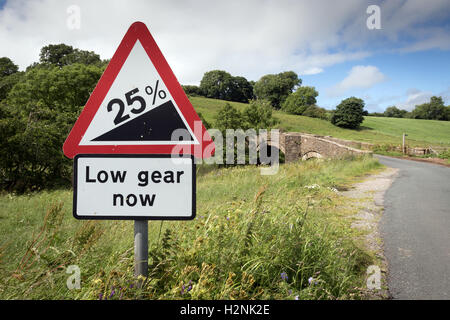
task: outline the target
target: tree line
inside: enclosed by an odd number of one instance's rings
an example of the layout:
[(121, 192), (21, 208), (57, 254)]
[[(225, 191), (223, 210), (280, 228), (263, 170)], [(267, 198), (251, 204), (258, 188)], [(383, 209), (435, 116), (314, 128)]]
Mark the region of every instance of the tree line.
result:
[(442, 97), (438, 96), (432, 96), (428, 102), (418, 105), (410, 112), (404, 109), (400, 109), (395, 106), (388, 107), (383, 113), (379, 113), (375, 112), (368, 115), (374, 116), (383, 117), (403, 118), (420, 119), (437, 120), (450, 121), (450, 106), (445, 106)]
[(213, 70), (205, 73), (201, 81), (199, 86), (191, 85), (184, 85), (183, 88), (188, 95), (195, 96), (199, 96), (230, 101), (248, 103), (254, 100), (266, 101), (271, 105), (273, 109), (280, 110), (293, 114), (313, 117), (325, 119), (329, 119), (328, 111), (316, 105), (316, 98), (319, 94), (314, 87), (301, 86), (302, 81), (294, 71), (287, 71), (276, 74), (268, 74), (263, 76), (257, 81), (249, 81), (241, 76), (233, 76), (228, 72), (221, 70)]
[(364, 109), (365, 103), (362, 99), (352, 97), (345, 99), (333, 110), (327, 110), (316, 105), (318, 92), (313, 86), (302, 86), (302, 81), (294, 71), (287, 71), (276, 74), (268, 74), (263, 76), (256, 82), (248, 80), (240, 76), (233, 76), (224, 70), (213, 70), (205, 73), (199, 86), (190, 85), (182, 87), (188, 95), (199, 96), (224, 100), (247, 103), (254, 100), (261, 100), (268, 101), (273, 109), (278, 109), (290, 114), (299, 115), (328, 120), (335, 125), (346, 128), (354, 129), (359, 127), (366, 115), (374, 116), (437, 120), (450, 120), (450, 106), (445, 106), (442, 97), (432, 96), (429, 102), (418, 105), (410, 112), (400, 109), (395, 106), (388, 107), (383, 113), (369, 113)]

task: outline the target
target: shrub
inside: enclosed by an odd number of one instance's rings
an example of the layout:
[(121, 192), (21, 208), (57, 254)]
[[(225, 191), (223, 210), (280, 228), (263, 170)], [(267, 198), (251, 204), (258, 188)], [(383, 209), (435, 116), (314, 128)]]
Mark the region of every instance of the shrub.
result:
[(243, 114), (243, 119), (245, 123), (245, 128), (252, 128), (256, 130), (263, 129), (270, 129), (279, 122), (277, 119), (272, 117), (273, 110), (269, 101), (265, 100), (251, 100), (248, 106), (244, 109)]
[(328, 120), (328, 115), (327, 111), (323, 108), (318, 107), (318, 106), (313, 105), (308, 107), (307, 108), (302, 115), (305, 116), (309, 117), (322, 119), (324, 120)]
[(291, 71), (289, 71), (276, 74), (269, 74), (262, 77), (255, 83), (254, 87), (254, 91), (257, 99), (264, 99), (269, 101), (274, 108), (279, 109), (288, 96), (291, 94), (295, 87), (301, 85), (301, 80), (295, 72)]
[(65, 158), (62, 151), (62, 145), (85, 103), (103, 71), (102, 67), (91, 65), (74, 64), (61, 67), (45, 66), (36, 66), (25, 73), (17, 84), (12, 88), (7, 97), (0, 106), (0, 185), (1, 189), (14, 190), (19, 192), (53, 186), (62, 183), (69, 184), (71, 180), (71, 161)]
[(350, 97), (342, 101), (337, 107), (331, 118), (331, 123), (337, 126), (345, 128), (354, 129), (358, 128), (364, 119), (363, 114), (364, 110), (364, 100), (354, 97)]
[(288, 113), (293, 114), (300, 115), (304, 115), (304, 113), (308, 107), (313, 106), (316, 102), (316, 98), (318, 94), (314, 87), (310, 87), (304, 86), (305, 87), (300, 87), (293, 93), (289, 95), (285, 101), (282, 106), (282, 110)]
[(201, 96), (202, 94), (200, 87), (193, 85), (182, 85), (182, 87), (186, 95), (193, 96)]
[(226, 71), (218, 70), (213, 70), (205, 73), (200, 83), (200, 90), (202, 95), (206, 97), (230, 101), (242, 102), (246, 102), (253, 97), (253, 86), (243, 77), (234, 77)]

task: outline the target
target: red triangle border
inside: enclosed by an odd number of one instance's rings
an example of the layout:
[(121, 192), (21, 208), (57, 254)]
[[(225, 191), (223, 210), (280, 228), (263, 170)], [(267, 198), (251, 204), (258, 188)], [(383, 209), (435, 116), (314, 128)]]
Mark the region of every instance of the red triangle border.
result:
[(159, 48), (151, 34), (144, 23), (140, 22), (135, 22), (129, 28), (87, 102), (85, 106), (63, 145), (63, 152), (68, 158), (72, 158), (78, 154), (173, 154), (174, 145), (79, 145), (82, 138), (99, 108), (135, 44), (138, 39), (140, 41), (151, 61), (155, 67), (191, 129), (200, 143), (200, 145), (183, 145), (181, 153), (190, 154), (198, 158), (205, 158), (213, 156), (215, 145), (203, 124), (201, 126), (201, 137), (194, 129), (194, 125), (195, 121), (201, 121)]

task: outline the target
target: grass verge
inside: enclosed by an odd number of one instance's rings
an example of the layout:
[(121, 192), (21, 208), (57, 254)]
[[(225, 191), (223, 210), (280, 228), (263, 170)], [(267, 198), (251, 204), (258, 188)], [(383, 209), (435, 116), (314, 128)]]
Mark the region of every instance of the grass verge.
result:
[[(72, 216), (72, 191), (62, 190), (18, 196), (11, 194), (2, 195), (0, 203), (0, 299), (262, 299), (358, 299), (364, 282), (366, 268), (373, 260), (354, 239), (355, 230), (350, 227), (349, 211), (343, 210), (345, 200), (335, 189), (345, 189), (348, 184), (381, 167), (375, 158), (357, 158), (344, 160), (311, 161), (282, 165), (277, 175), (265, 176), (259, 175), (259, 168), (252, 166), (217, 169), (198, 177), (197, 216), (195, 220), (186, 222), (149, 222), (150, 257), (149, 276), (142, 290), (134, 287), (133, 270), (133, 221), (77, 221)], [(81, 272), (81, 290), (68, 290), (66, 283), (70, 275), (66, 273), (68, 265), (77, 265)]]

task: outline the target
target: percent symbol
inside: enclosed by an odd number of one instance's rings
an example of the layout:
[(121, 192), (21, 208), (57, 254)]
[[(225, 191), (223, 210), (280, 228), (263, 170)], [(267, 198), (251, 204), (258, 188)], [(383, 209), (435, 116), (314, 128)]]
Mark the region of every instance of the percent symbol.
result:
[(159, 90), (158, 92), (159, 79), (158, 81), (157, 79), (154, 90), (151, 86), (144, 87), (146, 92), (149, 96), (153, 95), (153, 98), (152, 105), (154, 105), (156, 100), (156, 99), (157, 94), (160, 99), (165, 99), (166, 97), (167, 96), (165, 91), (163, 90)]

